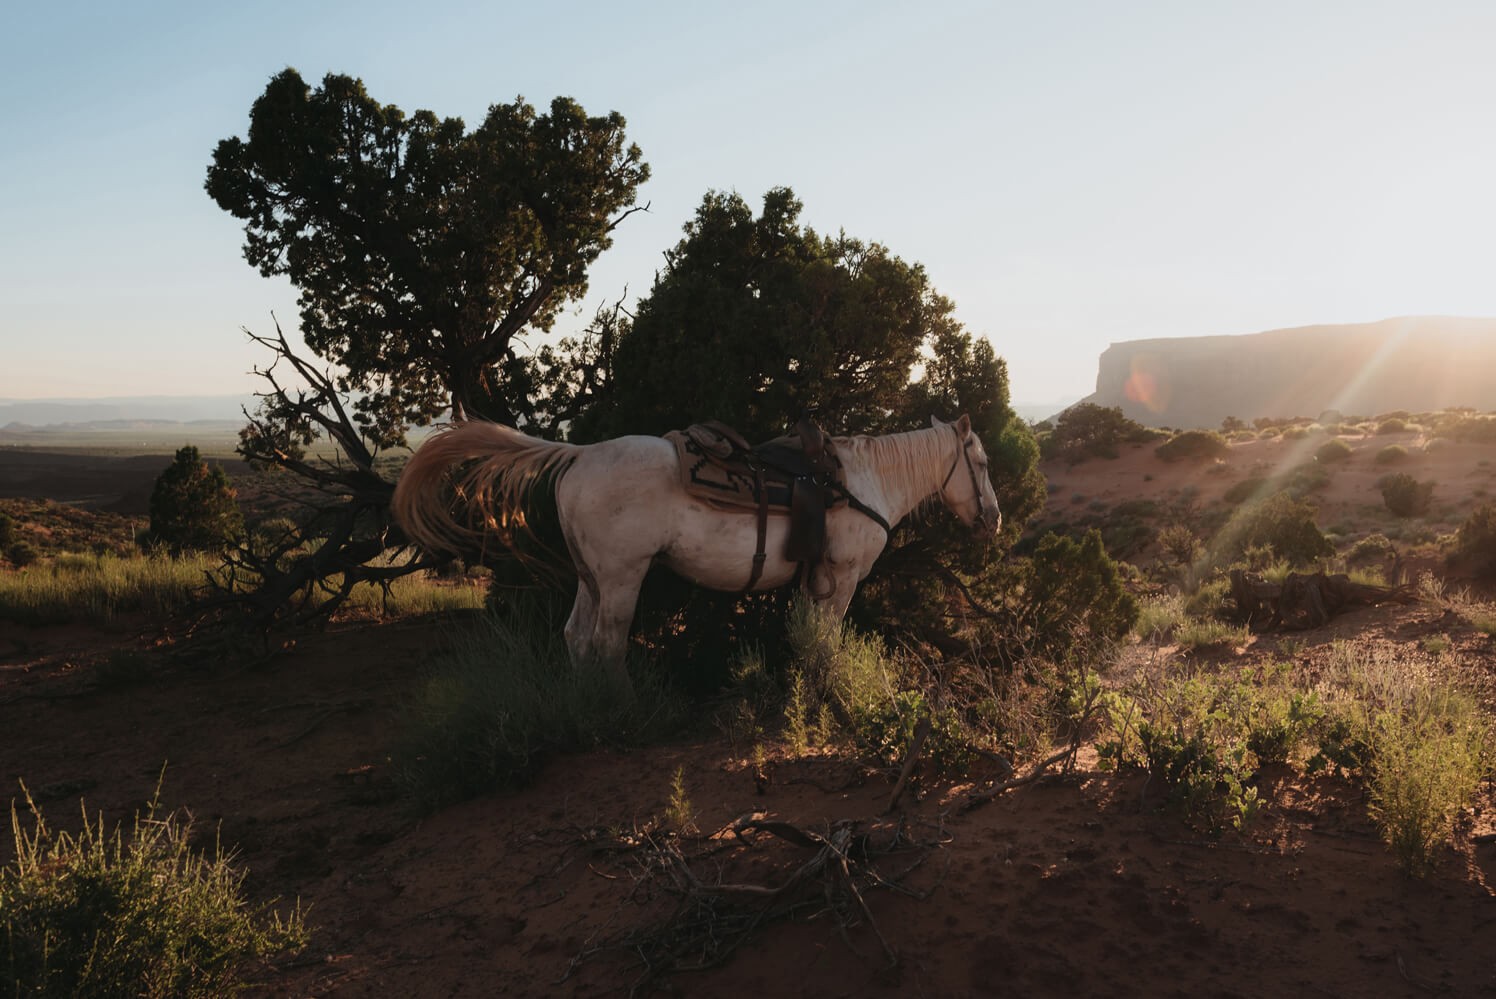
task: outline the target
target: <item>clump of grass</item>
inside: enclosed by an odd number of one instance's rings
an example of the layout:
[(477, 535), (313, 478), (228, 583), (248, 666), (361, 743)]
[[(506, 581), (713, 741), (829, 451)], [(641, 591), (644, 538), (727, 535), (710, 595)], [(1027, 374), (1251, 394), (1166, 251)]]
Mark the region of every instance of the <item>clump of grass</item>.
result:
[(619, 692), (604, 669), (572, 667), (557, 622), (540, 606), (520, 603), (505, 612), (490, 611), (482, 625), (437, 660), (424, 685), (407, 708), (404, 743), (396, 752), (399, 780), (418, 808), (431, 809), (531, 780), (545, 760), (559, 753), (580, 751), (607, 744), (636, 744), (675, 729), (685, 715), (681, 702), (642, 664), (634, 664), (632, 692)]
[(1139, 607), (1139, 616), (1133, 627), (1133, 632), (1144, 640), (1161, 641), (1166, 640), (1186, 619), (1184, 608), (1184, 598), (1178, 594), (1168, 594), (1141, 600)]
[(1380, 449), (1376, 454), (1374, 460), (1376, 464), (1390, 464), (1407, 460), (1408, 452), (1404, 446), (1396, 444), (1391, 444)]
[(486, 602), (486, 586), (467, 585), (461, 580), (451, 583), (444, 583), (423, 573), (398, 578), (390, 582), (387, 590), (372, 584), (355, 586), (339, 611), (389, 616), (403, 616), (481, 610)]
[(685, 832), (692, 828), (695, 815), (695, 808), (690, 799), (685, 780), (684, 765), (677, 767), (672, 778), (669, 795), (665, 811), (665, 823), (678, 832)]
[(217, 567), (217, 558), (199, 554), (173, 558), (162, 555), (122, 557), (107, 553), (62, 555), (50, 562), (16, 573), (0, 573), (0, 618), (31, 626), (79, 621), (108, 624), (127, 612), (166, 617), (187, 607), (203, 593), (209, 573)]
[(1217, 619), (1190, 618), (1175, 628), (1174, 641), (1183, 648), (1193, 650), (1220, 645), (1240, 646), (1246, 644), (1250, 635), (1246, 625), (1235, 626)]
[(268, 907), (252, 910), (241, 895), (243, 876), (230, 867), (231, 858), (220, 853), (210, 859), (189, 849), (190, 825), (171, 814), (158, 816), (159, 790), (143, 817), (137, 815), (131, 832), (107, 831), (101, 815), (95, 824), (84, 811), (81, 832), (75, 837), (48, 827), (27, 792), (24, 800), (36, 823), (28, 833), (13, 803), (10, 811), (16, 859), (0, 872), (0, 992), (39, 999), (114, 999), (125, 996), (152, 999), (214, 999), (243, 989), (242, 972), (248, 960), (301, 949), (309, 938), (299, 907), (283, 920)]

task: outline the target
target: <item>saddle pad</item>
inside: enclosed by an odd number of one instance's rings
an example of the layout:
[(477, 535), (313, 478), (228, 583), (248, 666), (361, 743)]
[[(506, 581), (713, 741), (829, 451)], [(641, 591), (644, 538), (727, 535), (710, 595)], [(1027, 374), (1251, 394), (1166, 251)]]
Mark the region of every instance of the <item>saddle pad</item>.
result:
[[(713, 428), (694, 425), (686, 431), (671, 431), (663, 436), (676, 447), (682, 487), (691, 495), (720, 507), (756, 510), (759, 505), (756, 473), (736, 448), (727, 447)], [(794, 477), (770, 464), (765, 466), (764, 479), (769, 508), (781, 512), (790, 510)], [(845, 503), (845, 476), (840, 462), (828, 446), (834, 464), (836, 484), (844, 488), (828, 491), (827, 508), (832, 509)], [(799, 448), (798, 438), (781, 438), (769, 443), (776, 448)], [(725, 453), (732, 454), (728, 459), (720, 456)]]

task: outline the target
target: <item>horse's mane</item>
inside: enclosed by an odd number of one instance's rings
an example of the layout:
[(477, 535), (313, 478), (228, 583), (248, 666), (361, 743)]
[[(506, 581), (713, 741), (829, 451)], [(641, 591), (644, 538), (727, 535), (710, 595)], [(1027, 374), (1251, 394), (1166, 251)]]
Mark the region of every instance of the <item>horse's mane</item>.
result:
[[(394, 517), (411, 539), (431, 551), (457, 552), (481, 544), (491, 533), (509, 545), (516, 530), (527, 530), (523, 502), (530, 491), (558, 473), (581, 450), (579, 445), (540, 440), (499, 424), (473, 421), (452, 424), (424, 442), (404, 469), (390, 504)], [(452, 494), (443, 489), (449, 472)], [(454, 515), (454, 506), (465, 510), (465, 517)]]

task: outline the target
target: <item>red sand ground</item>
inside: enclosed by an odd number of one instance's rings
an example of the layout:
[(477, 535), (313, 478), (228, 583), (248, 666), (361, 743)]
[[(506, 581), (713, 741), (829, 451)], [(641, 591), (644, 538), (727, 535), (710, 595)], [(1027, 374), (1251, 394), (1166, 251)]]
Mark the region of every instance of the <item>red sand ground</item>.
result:
[[(165, 762), (164, 805), (191, 809), (201, 839), (236, 849), (254, 899), (301, 899), (317, 932), (307, 953), (259, 970), (254, 996), (474, 997), (623, 994), (642, 974), (630, 952), (600, 951), (573, 968), (573, 958), (662, 914), (635, 881), (639, 855), (624, 842), (664, 812), (671, 776), (680, 766), (704, 836), (680, 844), (687, 857), (722, 848), (695, 868), (729, 882), (779, 883), (813, 852), (762, 834), (750, 845), (706, 836), (754, 809), (816, 832), (845, 817), (876, 822), (874, 838), (887, 834), (888, 779), (844, 760), (770, 760), (764, 782), (740, 749), (712, 736), (646, 750), (595, 753), (552, 761), (533, 788), (474, 801), (419, 819), (397, 797), (388, 756), (403, 701), (441, 641), (469, 626), (461, 621), (349, 626), (304, 638), (282, 655), (255, 663), (182, 657), (141, 684), (105, 691), (92, 682), (109, 648), (160, 639), (126, 632), (0, 629), (0, 783), (24, 779), (59, 826), (76, 825), (79, 797), (110, 818), (126, 818), (149, 797)], [(761, 927), (724, 968), (673, 977), (660, 987), (690, 996), (1496, 996), (1496, 845), (1473, 840), (1496, 829), (1496, 800), (1489, 785), (1432, 877), (1418, 882), (1400, 874), (1368, 821), (1363, 793), (1349, 781), (1267, 772), (1259, 785), (1267, 807), (1246, 836), (1214, 839), (1191, 832), (1139, 778), (1099, 774), (1089, 753), (1075, 774), (1047, 777), (970, 811), (962, 808), (975, 783), (926, 782), (902, 802), (910, 836), (939, 844), (909, 884), (931, 892), (923, 900), (872, 887), (864, 897), (878, 929), (899, 956), (890, 969), (866, 920), (843, 934), (826, 916)], [(1337, 636), (1382, 644), (1411, 660), (1427, 634), (1450, 634), (1450, 660), (1485, 678), (1496, 674), (1494, 643), (1430, 605), (1359, 609), (1301, 638), (1300, 658), (1324, 657)], [(1195, 481), (1222, 489), (1241, 476), (1161, 464), (1140, 451), (1118, 460), (1052, 470), (1060, 506), (1076, 491), (1112, 500)], [(1329, 494), (1353, 506), (1379, 499), (1351, 483), (1341, 468)], [(1247, 649), (1221, 654), (1245, 660), (1277, 656), (1275, 638), (1257, 637)], [(1246, 445), (1251, 461), (1274, 461), (1271, 446)], [(1433, 472), (1447, 502), (1455, 470)]]

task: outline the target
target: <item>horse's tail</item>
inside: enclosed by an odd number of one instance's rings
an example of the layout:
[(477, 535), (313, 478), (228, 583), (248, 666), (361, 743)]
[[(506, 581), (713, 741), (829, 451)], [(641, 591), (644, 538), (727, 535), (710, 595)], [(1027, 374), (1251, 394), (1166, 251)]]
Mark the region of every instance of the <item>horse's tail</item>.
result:
[[(579, 445), (540, 440), (499, 424), (475, 421), (454, 423), (427, 440), (408, 462), (397, 484), (390, 506), (395, 519), (411, 540), (432, 553), (457, 553), (482, 546), (491, 535), (512, 547), (516, 531), (529, 530), (524, 505), (530, 489), (559, 473), (582, 449)], [(450, 492), (446, 486), (449, 471), (453, 472)]]

